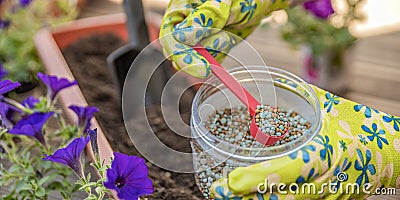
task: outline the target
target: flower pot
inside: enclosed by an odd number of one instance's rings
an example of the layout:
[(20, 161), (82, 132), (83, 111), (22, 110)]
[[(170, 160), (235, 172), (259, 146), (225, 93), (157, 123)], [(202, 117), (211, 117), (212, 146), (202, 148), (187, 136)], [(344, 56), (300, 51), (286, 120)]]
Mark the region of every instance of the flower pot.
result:
[(302, 75), (305, 80), (310, 83), (322, 88), (326, 90), (340, 95), (346, 92), (349, 86), (349, 82), (350, 74), (349, 70), (352, 64), (352, 60), (354, 53), (354, 47), (350, 47), (350, 48), (340, 53), (338, 53), (332, 50), (328, 50), (328, 51), (319, 55), (313, 55), (310, 47), (306, 46), (302, 48), (303, 60)]
[[(61, 52), (61, 50), (80, 39), (80, 38), (95, 34), (104, 33), (113, 33), (126, 42), (128, 38), (125, 22), (125, 14), (115, 14), (110, 15), (81, 19), (53, 28), (44, 28), (38, 31), (35, 36), (35, 45), (38, 51), (38, 53), (44, 64), (46, 72), (51, 75), (56, 75), (61, 77), (65, 77), (71, 80), (75, 79)], [(64, 106), (71, 104), (87, 105), (87, 103), (83, 96), (81, 91), (77, 86), (61, 93), (59, 97)], [(105, 149), (102, 157), (109, 159), (112, 154), (112, 151), (109, 145), (106, 141), (102, 131), (98, 129), (99, 135), (99, 140), (104, 140), (104, 142), (98, 145), (104, 145)], [(158, 23), (151, 23), (149, 26), (149, 32), (151, 40), (153, 40), (158, 37), (157, 32)], [(67, 109), (69, 118), (73, 119), (73, 113)], [(93, 127), (99, 127), (95, 119)]]
[[(54, 28), (45, 28), (38, 31), (35, 36), (34, 41), (39, 55), (45, 67), (46, 72), (50, 75), (56, 75), (60, 77), (65, 77), (71, 80), (75, 80), (61, 52), (61, 50), (81, 37), (100, 32), (111, 32), (117, 34), (122, 38), (126, 39), (128, 35), (124, 31), (124, 20), (123, 15), (114, 15), (105, 17), (82, 19), (84, 20), (79, 20)], [(66, 110), (67, 117), (72, 120), (74, 119), (74, 113), (66, 107), (69, 105), (74, 104), (84, 106), (88, 105), (79, 87), (74, 87), (60, 93), (59, 98), (63, 106), (63, 109)], [(109, 159), (112, 155), (112, 150), (95, 118), (92, 120), (93, 126), (98, 128), (98, 137), (101, 158), (109, 162)]]
[[(70, 80), (75, 80), (75, 79), (61, 51), (63, 49), (82, 38), (92, 35), (102, 33), (112, 33), (116, 35), (125, 42), (128, 38), (125, 22), (125, 14), (113, 14), (115, 15), (110, 15), (77, 20), (54, 28), (43, 28), (36, 33), (34, 40), (39, 55), (45, 67), (47, 74), (52, 75), (56, 75), (60, 77), (64, 77)], [(73, 121), (76, 118), (74, 112), (67, 107), (72, 104), (83, 106), (87, 106), (88, 104), (79, 87), (75, 86), (64, 91), (59, 94), (59, 98), (68, 118)], [(92, 122), (92, 127), (98, 129), (98, 141), (100, 157), (108, 163), (113, 155), (113, 151), (102, 130), (97, 120), (93, 117)], [(149, 25), (150, 38), (152, 39), (157, 38), (157, 30), (158, 24)], [(94, 156), (90, 150), (88, 152), (90, 157), (94, 160)], [(114, 195), (115, 199), (118, 196)]]

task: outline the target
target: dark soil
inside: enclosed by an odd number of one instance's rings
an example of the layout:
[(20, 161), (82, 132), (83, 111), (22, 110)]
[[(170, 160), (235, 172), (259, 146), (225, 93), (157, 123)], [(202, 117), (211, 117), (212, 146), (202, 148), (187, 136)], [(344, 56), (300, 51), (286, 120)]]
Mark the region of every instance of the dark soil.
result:
[[(63, 53), (89, 105), (98, 107), (101, 110), (95, 116), (101, 125), (101, 127), (114, 150), (120, 152), (132, 155), (140, 156), (130, 140), (124, 125), (121, 109), (121, 104), (118, 91), (115, 89), (110, 71), (105, 60), (109, 54), (124, 44), (118, 37), (110, 34), (100, 34), (81, 39), (63, 50)], [(148, 162), (149, 170), (149, 175), (152, 180), (155, 190), (153, 194), (145, 197), (152, 199), (181, 200), (198, 199), (202, 199), (203, 196), (197, 188), (193, 174), (174, 173), (160, 168)], [(170, 130), (160, 116), (160, 109), (156, 106), (150, 106), (146, 108), (150, 124), (155, 131), (160, 140), (174, 149), (184, 152), (191, 152), (189, 140), (177, 135)], [(182, 117), (187, 123), (189, 120), (190, 113), (182, 113)]]

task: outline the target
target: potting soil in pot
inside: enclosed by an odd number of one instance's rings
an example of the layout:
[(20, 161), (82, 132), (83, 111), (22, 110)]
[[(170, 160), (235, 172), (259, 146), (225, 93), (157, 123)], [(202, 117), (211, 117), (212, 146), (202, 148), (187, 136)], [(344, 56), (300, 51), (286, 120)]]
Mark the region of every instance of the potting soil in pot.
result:
[[(115, 88), (106, 61), (107, 56), (116, 49), (124, 44), (118, 37), (111, 34), (103, 34), (84, 38), (64, 49), (63, 53), (89, 105), (98, 107), (101, 111), (95, 115), (112, 147), (116, 151), (132, 155), (141, 156), (131, 142), (127, 133), (122, 116), (119, 94)], [(235, 165), (225, 161), (217, 166), (213, 162), (213, 158), (205, 154), (201, 154), (202, 150), (193, 142), (193, 150), (199, 154), (197, 160), (204, 170), (194, 175), (192, 174), (175, 173), (162, 169), (148, 162), (149, 170), (149, 175), (153, 181), (155, 192), (145, 198), (152, 199), (162, 199), (181, 200), (209, 198), (209, 188), (215, 180), (227, 175), (226, 172), (235, 168)], [(245, 106), (235, 108), (218, 110), (203, 123), (209, 132), (221, 140), (243, 147), (263, 147), (254, 141), (249, 131), (250, 116)], [(294, 112), (284, 109), (276, 111), (267, 106), (260, 106), (256, 116), (260, 128), (266, 132), (279, 135), (280, 130), (288, 129), (288, 135), (274, 145), (281, 145), (298, 139), (311, 124)], [(170, 130), (162, 117), (161, 110), (158, 106), (151, 106), (146, 108), (147, 117), (142, 120), (148, 121), (159, 139), (166, 145), (178, 151), (185, 152), (191, 152), (190, 139), (177, 135)], [(190, 112), (181, 113), (182, 119), (189, 124)], [(190, 94), (186, 102), (191, 103)], [(178, 163), (180, 158), (174, 158)], [(185, 105), (187, 109), (192, 105)], [(134, 123), (143, 123), (138, 121)]]
[[(62, 51), (89, 105), (98, 107), (101, 111), (95, 115), (113, 149), (126, 154), (141, 156), (131, 142), (125, 128), (122, 115), (120, 101), (118, 91), (114, 88), (112, 78), (108, 67), (106, 61), (107, 56), (116, 49), (125, 44), (117, 36), (110, 34), (101, 34), (83, 38)], [(194, 199), (202, 199), (203, 196), (196, 186), (196, 182), (193, 174), (173, 173), (148, 163), (149, 169), (149, 175), (152, 180), (155, 192), (145, 198), (152, 199), (185, 200)], [(176, 150), (183, 152), (191, 152), (189, 139), (178, 135), (169, 129), (162, 117), (160, 108), (157, 106), (146, 107), (147, 115), (147, 119), (142, 119), (148, 121), (159, 139), (168, 146)], [(182, 112), (181, 117), (188, 123), (190, 114)], [(178, 163), (180, 158), (175, 158)], [(190, 108), (190, 104), (185, 106)]]

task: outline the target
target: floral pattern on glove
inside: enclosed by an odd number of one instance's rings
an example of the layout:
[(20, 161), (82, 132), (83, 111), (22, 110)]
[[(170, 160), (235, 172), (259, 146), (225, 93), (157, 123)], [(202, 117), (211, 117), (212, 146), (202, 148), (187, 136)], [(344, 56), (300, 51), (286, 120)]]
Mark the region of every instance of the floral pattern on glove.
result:
[[(200, 43), (220, 62), (224, 59), (229, 51), (238, 43), (252, 33), (254, 29), (258, 26), (263, 18), (276, 10), (286, 8), (291, 1), (283, 0), (190, 0), (171, 0), (165, 15), (163, 19), (160, 31), (160, 42), (163, 47), (163, 51), (166, 57), (174, 62), (174, 66), (179, 70), (183, 70), (193, 76), (201, 78), (209, 77), (210, 65), (201, 55), (194, 51), (190, 51), (193, 45)], [(180, 49), (188, 50), (177, 54)], [(185, 53), (191, 53), (190, 57)]]
[[(400, 146), (399, 117), (386, 114), (372, 108), (339, 97), (316, 87), (311, 85), (319, 98), (320, 104), (322, 110), (323, 124), (319, 134), (309, 143), (299, 150), (283, 157), (245, 167), (236, 168), (225, 178), (214, 183), (211, 188), (212, 194), (218, 196), (215, 192), (216, 187), (223, 187), (226, 195), (230, 190), (232, 196), (240, 197), (244, 200), (279, 199), (339, 199), (364, 198), (372, 194), (348, 192), (340, 192), (332, 193), (328, 191), (339, 191), (349, 184), (357, 184), (361, 189), (365, 183), (371, 184), (370, 191), (383, 187), (395, 187), (399, 185), (400, 175)], [(292, 194), (289, 187), (284, 188), (287, 194), (269, 191), (264, 194), (257, 193), (257, 185), (264, 182), (267, 176), (270, 182), (270, 176), (274, 174), (274, 180), (289, 186), (293, 183), (298, 184), (301, 188), (304, 183), (313, 183), (318, 189), (322, 188), (324, 183), (333, 183), (321, 193), (315, 194), (300, 193)], [(300, 188), (290, 188), (295, 190)]]

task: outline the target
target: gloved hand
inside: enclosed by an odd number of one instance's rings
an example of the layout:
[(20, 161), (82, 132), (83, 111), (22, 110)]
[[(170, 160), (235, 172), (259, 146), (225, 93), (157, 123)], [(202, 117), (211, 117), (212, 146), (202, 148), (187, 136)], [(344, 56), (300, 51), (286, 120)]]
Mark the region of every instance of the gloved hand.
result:
[(201, 42), (220, 63), (228, 51), (242, 39), (247, 37), (260, 23), (262, 19), (273, 11), (285, 8), (289, 5), (292, 0), (197, 0), (171, 0), (168, 8), (162, 22), (160, 33), (160, 41), (163, 47), (165, 56), (171, 58), (176, 69), (181, 69), (193, 76), (201, 78), (208, 77), (210, 73), (210, 65), (204, 58), (190, 47)]
[[(361, 198), (372, 195), (376, 188), (400, 187), (400, 118), (383, 113), (371, 108), (334, 95), (312, 85), (318, 97), (322, 109), (323, 121), (323, 127), (318, 135), (308, 144), (300, 150), (284, 157), (259, 163), (248, 167), (241, 167), (232, 171), (227, 178), (221, 179), (214, 183), (211, 189), (215, 199), (241, 199), (245, 200), (250, 199), (258, 200), (269, 199), (338, 199)], [(283, 183), (287, 185), (283, 189), (288, 195), (278, 192), (276, 187), (271, 195), (269, 187), (273, 183)], [(289, 188), (296, 189), (289, 185), (297, 182), (299, 192), (306, 191), (299, 194), (291, 194)], [(352, 186), (348, 185), (356, 183), (360, 185), (359, 194), (351, 192)], [(316, 193), (308, 192), (308, 185), (301, 183), (311, 183), (316, 185)], [(372, 186), (364, 188), (372, 194), (365, 194), (362, 189), (367, 182)], [(263, 194), (257, 193), (257, 186), (262, 190), (267, 186), (267, 192)], [(318, 193), (323, 187), (326, 191), (322, 194)], [(339, 189), (337, 193), (330, 193), (329, 189), (335, 192), (335, 188)], [(266, 183), (265, 179), (269, 180), (268, 185), (259, 183)]]

